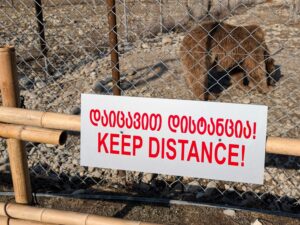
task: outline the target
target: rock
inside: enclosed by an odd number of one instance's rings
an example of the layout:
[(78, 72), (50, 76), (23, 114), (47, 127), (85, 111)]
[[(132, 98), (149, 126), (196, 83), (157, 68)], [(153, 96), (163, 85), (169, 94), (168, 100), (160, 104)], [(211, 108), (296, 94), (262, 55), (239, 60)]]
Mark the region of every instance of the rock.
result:
[(56, 44), (52, 49), (53, 51), (57, 51), (59, 48), (58, 44), (57, 46)]
[(145, 173), (142, 179), (142, 183), (143, 182), (147, 184), (150, 183), (153, 178), (153, 174), (149, 173), (146, 174)]
[(228, 216), (233, 217), (235, 216), (235, 211), (231, 209), (227, 209), (223, 211), (224, 214)]
[(127, 81), (125, 81), (121, 82), (121, 86), (120, 84), (122, 90), (126, 90), (132, 88), (133, 86), (133, 84), (132, 83)]
[(267, 182), (272, 180), (272, 176), (267, 172), (265, 174), (265, 179)]
[(202, 198), (205, 194), (204, 192), (198, 192), (196, 195), (196, 199), (198, 199)]
[(226, 190), (230, 190), (231, 188), (231, 186), (227, 184), (224, 185), (225, 189)]
[(72, 164), (76, 166), (79, 165), (79, 161), (77, 159), (73, 159), (72, 162)]
[(21, 77), (23, 78), (19, 79), (19, 84), (25, 89), (30, 89), (32, 88), (34, 84), (32, 80), (31, 80), (27, 77)]
[(0, 172), (8, 172), (10, 169), (10, 164), (8, 163), (4, 164), (0, 164)]
[(106, 90), (104, 86), (100, 81), (96, 81), (93, 85), (92, 89), (95, 93), (99, 93), (106, 92)]
[(177, 185), (176, 183), (174, 187), (172, 187), (172, 192), (178, 193), (182, 193), (184, 189), (184, 187), (182, 183), (178, 182), (177, 181)]
[(210, 181), (207, 185), (206, 189), (205, 190), (205, 195), (206, 197), (210, 197), (216, 195), (217, 191), (218, 193), (217, 187), (217, 183), (214, 181)]
[(139, 184), (139, 188), (144, 192), (145, 192), (149, 191), (151, 187), (150, 186), (150, 185), (144, 183), (140, 183), (142, 184)]
[(102, 176), (102, 175), (101, 171), (98, 170), (100, 169), (96, 170), (93, 172), (92, 173), (92, 177), (99, 178)]
[(281, 182), (284, 182), (286, 179), (285, 175), (282, 173), (278, 176), (278, 177)]
[(95, 73), (94, 71), (90, 73), (90, 78), (94, 80), (95, 80), (97, 76), (96, 75), (96, 71)]
[(217, 183), (215, 181), (211, 181), (207, 184), (207, 188), (216, 188), (217, 187)]
[(112, 80), (111, 75), (107, 75), (109, 76), (105, 79), (101, 81), (100, 81), (103, 86), (108, 84), (112, 82)]
[(134, 70), (132, 70), (128, 72), (128, 76), (134, 76), (136, 73), (136, 71)]
[(57, 145), (50, 144), (46, 144), (46, 147), (49, 148), (55, 148), (56, 146)]
[(97, 61), (95, 61), (90, 65), (89, 70), (92, 71), (96, 69), (98, 65)]
[(251, 102), (249, 98), (244, 98), (246, 99), (242, 99), (242, 103), (245, 104), (250, 104), (250, 102)]
[(81, 111), (81, 108), (77, 106), (73, 107), (72, 107), (70, 111), (71, 114), (74, 115), (80, 115)]
[(124, 48), (125, 53), (126, 52), (132, 50), (133, 48), (133, 46), (131, 45), (125, 45)]
[(164, 37), (162, 40), (162, 44), (164, 45), (171, 44), (172, 43), (172, 39), (169, 37)]
[(96, 169), (93, 167), (88, 167), (88, 172), (91, 173)]
[(38, 81), (37, 83), (36, 81), (36, 86), (41, 89), (42, 88), (46, 87), (46, 83), (42, 81)]
[(150, 48), (149, 44), (145, 43), (142, 43), (141, 47), (144, 49), (149, 49)]
[(78, 31), (78, 33), (81, 37), (84, 33), (80, 28)]
[(7, 157), (6, 157), (2, 159), (0, 159), (0, 165), (8, 163), (8, 161), (9, 161)]
[(187, 184), (186, 187), (185, 186), (187, 192), (191, 192), (194, 193), (202, 189), (201, 188), (201, 187), (198, 181), (195, 180)]
[(252, 223), (250, 224), (252, 225), (262, 225), (262, 223), (257, 219)]

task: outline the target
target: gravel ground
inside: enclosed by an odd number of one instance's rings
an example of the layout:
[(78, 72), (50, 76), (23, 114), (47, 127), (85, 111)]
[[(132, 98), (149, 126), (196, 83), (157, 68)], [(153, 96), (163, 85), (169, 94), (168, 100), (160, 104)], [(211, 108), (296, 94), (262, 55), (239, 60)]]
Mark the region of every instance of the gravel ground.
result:
[[(0, 7), (1, 24), (4, 29), (0, 30), (0, 44), (8, 43), (15, 44), (18, 54), (18, 67), (21, 77), (21, 94), (25, 99), (24, 103), (26, 108), (76, 114), (80, 114), (80, 93), (112, 94), (112, 83), (110, 77), (110, 58), (107, 54), (107, 30), (105, 8), (99, 4), (96, 8), (83, 4), (72, 6), (63, 4), (59, 7), (45, 6), (46, 32), (47, 42), (49, 46), (49, 74), (43, 72), (44, 59), (33, 59), (38, 53), (38, 41), (35, 35), (35, 24), (32, 7), (28, 5), (19, 6), (16, 12), (13, 8)], [(161, 197), (188, 199), (218, 203), (226, 203), (238, 205), (299, 212), (300, 190), (300, 158), (266, 155), (265, 184), (262, 186), (169, 176), (145, 174), (137, 172), (117, 173), (119, 171), (79, 167), (79, 139), (74, 135), (65, 146), (40, 145), (28, 143), (26, 147), (28, 153), (31, 172), (40, 182), (34, 184), (36, 191), (45, 192), (57, 191), (70, 193), (75, 190), (81, 193), (99, 191), (126, 192), (145, 195), (153, 193)], [(234, 24), (259, 24), (267, 33), (266, 41), (272, 52), (282, 49), (275, 57), (276, 63), (281, 65), (284, 76), (275, 89), (266, 95), (260, 94), (255, 90), (248, 92), (234, 85), (223, 93), (217, 101), (251, 104), (264, 104), (269, 106), (268, 125), (268, 136), (300, 138), (299, 122), (300, 114), (300, 84), (298, 63), (300, 62), (300, 23), (292, 23), (289, 19), (289, 9), (278, 0), (272, 3), (261, 4), (239, 12), (226, 21)], [(125, 41), (124, 26), (120, 25), (121, 40), (120, 47), (120, 68), (122, 76), (123, 95), (134, 96), (187, 99), (195, 99), (186, 87), (177, 53), (180, 42), (184, 36), (184, 32), (172, 31), (149, 37), (149, 32), (152, 28), (154, 14), (146, 13), (143, 22), (139, 20), (147, 8), (144, 4), (141, 11), (137, 11), (138, 5), (132, 5), (133, 14), (130, 13), (128, 41)], [(9, 172), (9, 166), (6, 160), (7, 156), (5, 143), (1, 140), (0, 149), (0, 171)], [(42, 185), (45, 174), (48, 178), (48, 185)], [(157, 10), (156, 6), (150, 4), (149, 12)], [(182, 9), (178, 7), (177, 14), (179, 15)], [(4, 187), (5, 191), (10, 187)]]

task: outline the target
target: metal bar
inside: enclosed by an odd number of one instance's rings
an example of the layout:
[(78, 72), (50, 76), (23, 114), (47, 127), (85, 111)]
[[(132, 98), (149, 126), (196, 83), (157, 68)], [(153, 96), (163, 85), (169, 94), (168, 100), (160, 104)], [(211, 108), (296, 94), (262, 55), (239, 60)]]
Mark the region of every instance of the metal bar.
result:
[(127, 13), (127, 7), (126, 0), (123, 0), (123, 5), (124, 15), (124, 19), (125, 33), (125, 38), (127, 44), (128, 41), (128, 28)]
[(47, 48), (45, 36), (45, 25), (43, 17), (43, 11), (42, 4), (41, 0), (34, 0), (36, 15), (37, 22), (38, 26), (38, 32), (40, 43), (40, 45), (41, 51), (44, 57), (47, 57), (48, 48)]
[(116, 10), (115, 0), (106, 0), (107, 4), (108, 15), (109, 31), (109, 42), (111, 53), (111, 66), (112, 70), (113, 90), (113, 94), (116, 95), (121, 95), (120, 82), (119, 60), (118, 45), (117, 27)]
[(159, 0), (159, 6), (160, 10), (159, 8), (160, 12), (160, 32), (163, 33), (163, 7), (162, 3), (163, 5), (163, 0)]

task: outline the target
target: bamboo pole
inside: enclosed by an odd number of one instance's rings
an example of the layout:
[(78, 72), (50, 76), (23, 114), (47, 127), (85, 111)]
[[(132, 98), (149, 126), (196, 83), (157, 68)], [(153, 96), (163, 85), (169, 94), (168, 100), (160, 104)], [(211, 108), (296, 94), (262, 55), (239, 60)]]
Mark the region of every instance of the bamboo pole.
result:
[(72, 115), (61, 114), (57, 113), (45, 112), (30, 110), (4, 107), (0, 107), (0, 122), (23, 125), (33, 126), (45, 128), (61, 130), (76, 131), (80, 131), (80, 116)]
[[(24, 109), (20, 109), (0, 106), (0, 122), (16, 124), (23, 125), (34, 126), (46, 128), (58, 129), (63, 130), (80, 131), (80, 116), (70, 115), (55, 113), (42, 112)], [(289, 155), (300, 156), (300, 139), (294, 139), (274, 137), (268, 137), (266, 145), (266, 152), (268, 153)]]
[(55, 224), (46, 223), (48, 224), (44, 223), (38, 222), (26, 220), (14, 219), (3, 216), (0, 216), (0, 224), (3, 225), (53, 225)]
[(12, 138), (24, 141), (34, 142), (41, 143), (57, 145), (61, 145), (65, 144), (67, 138), (67, 134), (65, 131), (57, 130), (53, 130), (42, 128), (26, 126), (19, 125), (7, 124), (0, 123), (0, 137), (7, 138)]
[[(7, 141), (9, 160), (10, 158), (10, 165), (12, 176), (14, 192), (15, 192), (15, 199), (17, 203), (29, 204), (32, 202), (31, 187), (28, 168), (27, 159), (27, 155), (22, 142), (20, 140), (12, 139), (8, 139)], [(19, 99), (18, 82), (16, 70), (16, 61), (15, 50), (12, 46), (8, 46), (0, 48), (0, 87), (2, 98), (3, 106), (12, 107), (18, 107), (19, 103)]]
[[(132, 221), (107, 217), (81, 213), (42, 208), (39, 208), (11, 203), (6, 206), (6, 211), (9, 216), (15, 218), (15, 219), (30, 220), (38, 222), (57, 224), (72, 225), (156, 225), (151, 223), (145, 223), (138, 221)], [(5, 211), (5, 204), (0, 202), (0, 216), (6, 216)]]
[(268, 137), (266, 145), (267, 152), (269, 153), (287, 155), (300, 156), (300, 140), (298, 139), (285, 138), (275, 137)]

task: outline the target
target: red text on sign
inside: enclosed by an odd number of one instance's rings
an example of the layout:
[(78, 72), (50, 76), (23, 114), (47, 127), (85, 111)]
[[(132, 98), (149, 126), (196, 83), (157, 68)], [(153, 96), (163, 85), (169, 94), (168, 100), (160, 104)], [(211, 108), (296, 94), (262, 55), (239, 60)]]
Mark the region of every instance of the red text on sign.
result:
[(180, 139), (177, 140), (172, 138), (167, 139), (163, 138), (159, 139), (155, 137), (149, 137), (149, 158), (158, 158), (170, 160), (180, 159), (182, 161), (193, 161), (199, 163), (206, 163), (210, 164), (214, 163), (219, 165), (240, 166), (244, 166), (245, 145), (231, 144), (227, 145), (221, 142), (217, 143), (210, 142)]
[(98, 152), (101, 153), (116, 154), (132, 156), (136, 156), (137, 150), (141, 148), (143, 144), (143, 139), (139, 136), (114, 133), (100, 133), (99, 131), (98, 136)]

